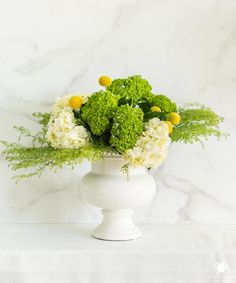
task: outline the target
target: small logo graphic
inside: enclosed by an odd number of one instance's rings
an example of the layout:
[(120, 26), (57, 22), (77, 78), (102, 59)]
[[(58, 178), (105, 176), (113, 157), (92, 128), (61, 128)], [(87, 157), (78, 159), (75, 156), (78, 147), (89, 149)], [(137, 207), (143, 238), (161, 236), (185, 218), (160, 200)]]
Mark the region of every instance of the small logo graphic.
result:
[(233, 283), (233, 277), (231, 273), (230, 275), (230, 267), (228, 263), (224, 261), (219, 261), (213, 264), (211, 272), (208, 275), (209, 283), (223, 283), (221, 282), (228, 283)]
[(217, 274), (224, 274), (230, 271), (230, 268), (227, 262), (216, 262), (213, 266), (212, 268), (215, 272)]

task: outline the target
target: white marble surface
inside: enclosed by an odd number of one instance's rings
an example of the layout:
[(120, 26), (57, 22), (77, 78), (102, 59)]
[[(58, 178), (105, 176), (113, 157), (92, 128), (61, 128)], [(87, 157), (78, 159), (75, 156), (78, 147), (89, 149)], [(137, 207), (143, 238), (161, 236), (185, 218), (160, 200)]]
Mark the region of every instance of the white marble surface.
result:
[[(12, 125), (25, 125), (32, 129), (38, 129), (30, 116), (32, 112), (48, 111), (53, 100), (59, 95), (75, 91), (92, 91), (97, 89), (97, 78), (102, 74), (107, 74), (113, 77), (126, 76), (140, 73), (149, 80), (155, 90), (166, 94), (181, 104), (190, 101), (198, 101), (209, 105), (226, 118), (224, 128), (232, 134), (227, 141), (223, 140), (219, 143), (214, 139), (210, 139), (203, 150), (200, 145), (172, 145), (169, 156), (164, 165), (151, 174), (155, 176), (158, 191), (152, 204), (144, 208), (137, 210), (136, 221), (146, 223), (236, 223), (236, 183), (235, 179), (236, 159), (236, 110), (236, 0), (173, 1), (169, 0), (89, 0), (85, 1), (77, 0), (34, 0), (9, 0), (0, 2), (0, 138), (15, 140), (15, 134)], [(79, 187), (81, 176), (88, 171), (89, 164), (85, 163), (72, 171), (65, 169), (57, 174), (48, 172), (40, 179), (27, 180), (16, 185), (10, 178), (12, 174), (2, 159), (0, 165), (0, 223), (64, 223), (95, 222), (100, 218), (98, 211), (84, 203), (81, 197)]]
[(236, 230), (235, 225), (145, 225), (141, 227), (144, 232), (143, 238), (131, 241), (121, 242), (110, 242), (93, 239), (90, 235), (91, 231), (96, 225), (56, 224), (0, 224), (0, 283), (7, 283), (11, 282), (18, 283), (75, 283), (79, 282), (84, 283), (96, 282), (107, 283), (113, 282), (118, 283), (128, 282), (133, 283), (157, 283), (234, 283), (236, 279)]

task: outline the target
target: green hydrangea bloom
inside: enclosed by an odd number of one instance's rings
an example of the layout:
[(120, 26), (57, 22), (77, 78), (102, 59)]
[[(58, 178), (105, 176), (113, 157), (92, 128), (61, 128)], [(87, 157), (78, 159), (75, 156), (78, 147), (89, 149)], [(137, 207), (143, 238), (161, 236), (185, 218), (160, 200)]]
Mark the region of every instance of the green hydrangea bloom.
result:
[(170, 100), (167, 96), (161, 94), (159, 95), (151, 95), (148, 97), (148, 101), (150, 105), (151, 106), (155, 106), (153, 105), (160, 107), (162, 111), (169, 113), (170, 112), (176, 112), (177, 108), (175, 103)]
[(117, 151), (121, 153), (135, 146), (137, 140), (139, 136), (143, 130), (143, 111), (139, 108), (134, 108), (128, 105), (121, 105), (117, 110), (114, 116), (113, 124), (111, 130), (111, 136), (110, 141), (111, 145), (115, 147)]
[(136, 76), (131, 76), (125, 79), (115, 79), (112, 83), (107, 89), (109, 90), (117, 96), (119, 97), (117, 98), (124, 102), (124, 103), (121, 104), (129, 103), (129, 104), (134, 106), (135, 105), (150, 94), (152, 88), (148, 82), (148, 81), (144, 79), (139, 75), (134, 75)]
[(110, 127), (111, 119), (112, 118), (117, 107), (118, 103), (117, 97), (109, 91), (104, 91), (100, 91), (95, 93), (91, 96), (89, 98), (87, 102), (83, 108), (82, 109), (82, 119), (89, 125), (91, 130), (94, 135), (101, 135)]

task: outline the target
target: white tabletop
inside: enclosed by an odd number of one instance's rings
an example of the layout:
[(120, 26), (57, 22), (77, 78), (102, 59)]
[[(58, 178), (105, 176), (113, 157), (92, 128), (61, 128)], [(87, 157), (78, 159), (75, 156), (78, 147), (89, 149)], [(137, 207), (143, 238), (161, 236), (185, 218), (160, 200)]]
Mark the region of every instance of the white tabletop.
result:
[(0, 227), (0, 283), (9, 283), (42, 283), (75, 283), (79, 282), (104, 283), (140, 282), (145, 283), (153, 282), (168, 283), (176, 282), (180, 283), (191, 282), (236, 282), (236, 233), (236, 225), (139, 225), (145, 234), (141, 239), (123, 242), (116, 242), (96, 240), (89, 235), (96, 225), (56, 224), (3, 224)]

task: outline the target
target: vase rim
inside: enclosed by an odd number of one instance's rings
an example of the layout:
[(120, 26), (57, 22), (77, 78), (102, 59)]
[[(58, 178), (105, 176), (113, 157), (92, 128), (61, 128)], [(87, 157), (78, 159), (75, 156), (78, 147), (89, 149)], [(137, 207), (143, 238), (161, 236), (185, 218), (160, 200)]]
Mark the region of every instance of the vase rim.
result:
[(103, 159), (122, 159), (122, 156), (120, 154), (112, 153), (106, 153), (103, 155)]

